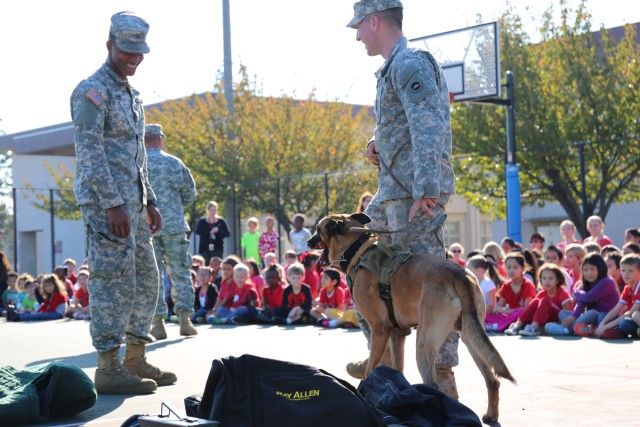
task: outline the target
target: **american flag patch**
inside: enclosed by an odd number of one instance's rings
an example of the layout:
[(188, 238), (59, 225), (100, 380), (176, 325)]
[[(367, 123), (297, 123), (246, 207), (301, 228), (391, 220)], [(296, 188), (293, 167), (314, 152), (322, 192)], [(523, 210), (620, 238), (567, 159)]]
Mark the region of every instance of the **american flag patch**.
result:
[(104, 101), (103, 97), (96, 91), (94, 89), (90, 89), (85, 95), (96, 107), (100, 107)]

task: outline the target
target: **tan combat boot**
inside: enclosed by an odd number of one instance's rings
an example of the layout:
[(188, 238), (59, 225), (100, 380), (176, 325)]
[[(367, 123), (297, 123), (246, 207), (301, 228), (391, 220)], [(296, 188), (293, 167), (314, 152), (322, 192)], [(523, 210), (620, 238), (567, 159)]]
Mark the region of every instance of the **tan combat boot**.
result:
[(459, 398), (455, 378), (452, 368), (436, 368), (436, 379), (439, 389), (453, 399), (458, 400)]
[(167, 335), (164, 324), (164, 320), (163, 316), (155, 315), (152, 321), (150, 333), (157, 340), (167, 339)]
[(113, 349), (105, 352), (98, 352), (98, 366), (95, 375), (94, 381), (96, 388), (98, 394), (146, 394), (154, 392), (157, 388), (156, 382), (150, 379), (144, 379), (132, 373), (123, 367), (119, 359), (119, 346)]
[(134, 374), (142, 378), (147, 378), (156, 382), (158, 386), (170, 385), (176, 382), (177, 378), (174, 373), (162, 371), (157, 367), (148, 363), (145, 354), (145, 344), (127, 344), (123, 363), (124, 367)]
[[(347, 373), (354, 378), (362, 380), (365, 379), (365, 375), (368, 362), (368, 358), (362, 361), (351, 362), (347, 364), (346, 369)], [(391, 352), (388, 345), (382, 358), (382, 364), (388, 367), (392, 367), (392, 357)]]
[(182, 311), (179, 315), (180, 335), (184, 336), (188, 336), (197, 335), (198, 333), (191, 322), (190, 315), (189, 311)]

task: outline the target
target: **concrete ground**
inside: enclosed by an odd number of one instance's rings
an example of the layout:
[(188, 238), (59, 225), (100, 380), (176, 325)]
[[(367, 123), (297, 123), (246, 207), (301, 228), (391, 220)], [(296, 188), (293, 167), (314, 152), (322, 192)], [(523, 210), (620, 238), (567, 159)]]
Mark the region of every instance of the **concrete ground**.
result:
[[(502, 383), (499, 426), (638, 426), (638, 419), (632, 403), (640, 383), (640, 342), (627, 340), (605, 342), (597, 339), (570, 337), (555, 338), (549, 337), (525, 338), (494, 335), (491, 340), (501, 353), (519, 384), (514, 385), (506, 381)], [(198, 325), (198, 337), (184, 338), (179, 336), (177, 325), (167, 325), (169, 338), (148, 346), (148, 360), (164, 369), (174, 371), (178, 377), (176, 385), (159, 388), (155, 394), (134, 397), (113, 395), (99, 396), (96, 406), (71, 418), (57, 419), (42, 426), (118, 426), (132, 414), (141, 413), (159, 414), (161, 402), (170, 402), (183, 411), (183, 399), (192, 394), (202, 394), (212, 359), (247, 353), (316, 366), (347, 380), (357, 387), (359, 381), (349, 377), (344, 368), (347, 361), (367, 357), (365, 338), (359, 331), (339, 329), (329, 330), (311, 326), (297, 327), (269, 326), (220, 326)], [(72, 320), (37, 322), (7, 323), (0, 318), (0, 335), (4, 344), (0, 364), (19, 368), (40, 363), (56, 361), (77, 365), (93, 378), (97, 354), (91, 345), (88, 322)], [(460, 366), (455, 369), (461, 401), (481, 416), (486, 409), (486, 393), (483, 380), (465, 347), (460, 345)], [(410, 383), (419, 383), (420, 379), (414, 360), (415, 339), (410, 336), (407, 341), (405, 374)]]

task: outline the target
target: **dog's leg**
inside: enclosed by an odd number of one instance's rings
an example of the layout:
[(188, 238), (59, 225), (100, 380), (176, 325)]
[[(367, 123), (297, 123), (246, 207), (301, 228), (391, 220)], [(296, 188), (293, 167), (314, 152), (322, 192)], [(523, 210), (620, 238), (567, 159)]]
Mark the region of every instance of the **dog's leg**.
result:
[(365, 374), (365, 378), (368, 377), (373, 369), (381, 364), (383, 357), (389, 341), (390, 330), (378, 325), (371, 325), (370, 323), (371, 328), (370, 345), (371, 343), (370, 353)]
[(430, 326), (426, 324), (423, 328), (420, 324), (417, 329), (416, 348), (416, 356), (418, 368), (424, 384), (438, 387), (435, 372), (435, 362), (437, 354), (444, 341), (444, 338), (439, 339), (436, 331), (430, 331)]
[(402, 330), (398, 328), (394, 328), (391, 333), (390, 341), (393, 360), (392, 367), (398, 371), (403, 372), (404, 364), (404, 351), (406, 336), (405, 330)]
[(488, 397), (488, 404), (486, 413), (482, 417), (483, 422), (488, 423), (493, 423), (497, 422), (499, 414), (499, 391), (500, 383), (499, 378), (495, 376), (493, 372), (484, 357), (476, 352), (469, 346), (467, 346), (474, 361), (478, 367), (485, 381)]

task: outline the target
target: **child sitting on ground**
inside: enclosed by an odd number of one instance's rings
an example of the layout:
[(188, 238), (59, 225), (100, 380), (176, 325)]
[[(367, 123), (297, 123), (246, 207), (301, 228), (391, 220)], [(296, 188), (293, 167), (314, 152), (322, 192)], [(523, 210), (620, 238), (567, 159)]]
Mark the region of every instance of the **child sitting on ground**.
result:
[(324, 327), (335, 327), (339, 326), (337, 319), (341, 319), (342, 315), (346, 308), (345, 297), (343, 289), (339, 287), (341, 277), (338, 270), (331, 268), (326, 268), (322, 274), (320, 280), (321, 288), (319, 298), (319, 303), (311, 309), (310, 314), (315, 319), (317, 324)]
[[(218, 295), (215, 304), (208, 314), (207, 318), (214, 315), (219, 307), (228, 303), (228, 301), (235, 287), (233, 280), (233, 268), (240, 263), (240, 259), (234, 255), (230, 255), (222, 261), (221, 272), (221, 277), (214, 279), (214, 284), (218, 285)], [(215, 282), (219, 279), (219, 284)]]
[(581, 275), (581, 268), (582, 262), (587, 253), (580, 244), (569, 244), (565, 250), (565, 256), (564, 267), (571, 277), (572, 285), (567, 287), (569, 294), (573, 297), (575, 285), (580, 279)]
[(195, 283), (194, 313), (192, 313), (191, 318), (192, 322), (205, 325), (208, 312), (214, 308), (218, 295), (217, 288), (213, 282), (214, 278), (212, 268), (208, 267), (198, 267), (197, 276)]
[(544, 330), (551, 335), (567, 335), (574, 333), (583, 336), (593, 335), (596, 327), (606, 315), (619, 301), (619, 295), (616, 284), (607, 274), (607, 267), (605, 261), (599, 254), (591, 253), (585, 257), (582, 263), (582, 280), (574, 285), (574, 296), (576, 303), (573, 312), (566, 310), (561, 310), (558, 316), (561, 324), (548, 322)]
[(41, 307), (34, 313), (18, 313), (10, 306), (7, 312), (7, 321), (26, 321), (45, 320), (62, 319), (67, 309), (68, 299), (66, 295), (66, 288), (56, 274), (49, 274), (44, 276), (42, 284), (44, 301)]
[(212, 324), (241, 323), (247, 323), (249, 318), (249, 312), (250, 308), (258, 306), (258, 296), (255, 287), (249, 277), (249, 268), (246, 264), (240, 263), (233, 267), (233, 282), (235, 286), (227, 299), (227, 302), (219, 307), (216, 311), (214, 316), (208, 318), (208, 322)]
[(25, 284), (25, 293), (22, 302), (22, 310), (19, 312), (35, 312), (40, 307), (40, 303), (38, 301), (36, 293), (37, 283), (34, 281), (30, 281)]
[(495, 307), (493, 312), (486, 314), (485, 323), (491, 325), (496, 324), (496, 331), (503, 331), (510, 325), (518, 319), (524, 309), (536, 295), (536, 289), (534, 284), (528, 279), (524, 275), (526, 264), (523, 254), (516, 252), (512, 252), (506, 257), (505, 264), (506, 274), (509, 279), (502, 286), (499, 291), (500, 298)]
[(90, 274), (88, 269), (80, 269), (77, 274), (76, 281), (77, 279), (78, 288), (75, 292), (69, 304), (69, 308), (65, 316), (80, 320), (90, 320), (89, 295), (89, 282)]
[(312, 299), (310, 287), (303, 283), (305, 272), (303, 265), (297, 262), (290, 265), (288, 272), (288, 278), (290, 285), (284, 290), (281, 308), (273, 319), (274, 323), (291, 325), (292, 324), (303, 324), (308, 323), (308, 318), (312, 305)]
[(639, 336), (640, 326), (640, 256), (636, 254), (631, 254), (623, 257), (620, 263), (621, 273), (626, 283), (619, 301), (617, 305), (608, 312), (595, 331), (595, 335), (604, 339), (615, 339), (626, 338), (629, 336), (636, 338)]
[(514, 325), (504, 332), (508, 335), (514, 335), (518, 333), (524, 336), (536, 336), (540, 334), (544, 327), (549, 322), (554, 322), (558, 321), (558, 314), (561, 309), (570, 310), (572, 307), (572, 300), (570, 296), (563, 286), (565, 278), (561, 268), (554, 264), (546, 263), (538, 270), (538, 281), (543, 288), (524, 310)]
[[(467, 260), (467, 267), (477, 278), (485, 298), (486, 308), (488, 313), (495, 311), (497, 289), (502, 286), (504, 279), (498, 274), (497, 267), (492, 258), (487, 258), (483, 255), (479, 254), (472, 257)], [(485, 324), (485, 328), (489, 331), (493, 331), (493, 325), (489, 324)]]
[(15, 309), (21, 304), (21, 301), (24, 297), (23, 293), (18, 289), (18, 274), (12, 271), (7, 274), (7, 289), (4, 290), (1, 296), (2, 300), (2, 305), (6, 311), (10, 305)]
[(263, 290), (262, 299), (262, 307), (256, 309), (252, 320), (254, 320), (258, 323), (272, 323), (275, 313), (279, 310), (282, 305), (284, 291), (287, 285), (285, 281), (281, 280), (284, 275), (283, 268), (276, 264), (267, 268), (265, 274), (265, 279), (266, 285)]
[(603, 256), (608, 269), (608, 275), (615, 281), (619, 291), (621, 294), (625, 286), (625, 283), (622, 276), (620, 263), (623, 255), (619, 252), (612, 252)]

